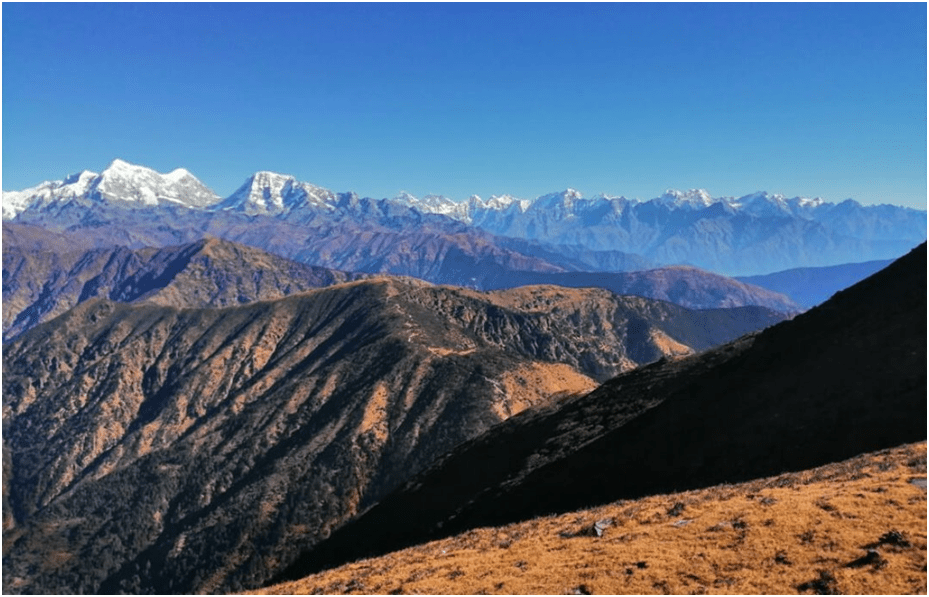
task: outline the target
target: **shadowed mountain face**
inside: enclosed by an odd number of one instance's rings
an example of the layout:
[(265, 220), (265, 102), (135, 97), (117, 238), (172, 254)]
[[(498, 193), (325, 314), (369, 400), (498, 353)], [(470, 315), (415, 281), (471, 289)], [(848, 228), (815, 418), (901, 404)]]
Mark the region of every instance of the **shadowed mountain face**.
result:
[(260, 585), (355, 514), (374, 503), (441, 454), (520, 411), (592, 390), (600, 380), (662, 356), (688, 353), (779, 320), (783, 316), (759, 307), (694, 312), (671, 304), (601, 291), (537, 287), (489, 293), (431, 286), (411, 279), (372, 279), (224, 309), (185, 309), (91, 299), (4, 345), (3, 405), (4, 433), (4, 590), (19, 592), (222, 592)]
[(123, 302), (144, 302), (179, 307), (230, 306), (258, 300), (278, 298), (293, 293), (355, 279), (363, 276), (301, 264), (269, 254), (257, 249), (211, 238), (175, 247), (131, 250), (123, 247), (111, 249), (65, 250), (61, 243), (71, 237), (62, 235), (23, 233), (22, 227), (8, 226), (19, 234), (4, 239), (3, 260), (3, 331), (5, 340), (11, 339), (41, 322), (47, 321), (84, 301), (97, 297)]
[(614, 378), (589, 395), (512, 418), (477, 439), (468, 442), (338, 532), (295, 565), (284, 578), (297, 578), (319, 569), (479, 526), (495, 525), (614, 500), (737, 481), (834, 462), (857, 454), (926, 438), (926, 247), (925, 243), (890, 266), (797, 318), (699, 355), (664, 360)]

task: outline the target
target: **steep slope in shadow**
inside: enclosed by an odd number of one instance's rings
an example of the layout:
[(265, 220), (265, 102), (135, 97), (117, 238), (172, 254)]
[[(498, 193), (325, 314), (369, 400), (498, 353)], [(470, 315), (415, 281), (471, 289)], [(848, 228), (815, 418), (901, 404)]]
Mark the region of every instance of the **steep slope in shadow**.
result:
[(605, 291), (537, 287), (485, 294), (395, 277), (353, 282), (278, 299), (222, 309), (185, 309), (91, 299), (3, 346), (4, 590), (23, 592), (223, 592), (261, 585), (341, 524), (387, 494), (442, 453), (520, 411), (594, 389), (596, 382), (644, 362), (710, 343), (717, 334), (778, 321), (778, 314), (759, 308), (699, 312), (637, 297), (619, 297)]
[(748, 479), (821, 465), (865, 452), (926, 438), (926, 247), (925, 243), (875, 275), (840, 293), (823, 305), (789, 321), (708, 352), (680, 359), (667, 359), (617, 377), (590, 394), (560, 405), (525, 413), (464, 444), (303, 557), (280, 579), (292, 579), (364, 556), (383, 553), (478, 526), (496, 525), (615, 500)]

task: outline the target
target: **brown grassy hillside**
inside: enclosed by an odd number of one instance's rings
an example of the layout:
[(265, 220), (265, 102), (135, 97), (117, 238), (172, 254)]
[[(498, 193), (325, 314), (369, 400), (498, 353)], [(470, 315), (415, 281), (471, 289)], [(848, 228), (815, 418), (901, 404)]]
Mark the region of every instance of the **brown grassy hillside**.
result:
[(601, 290), (567, 290), (545, 287), (491, 294), (441, 287), (410, 279), (380, 278), (343, 284), (277, 299), (221, 309), (185, 309), (91, 299), (5, 344), (3, 378), (4, 590), (44, 593), (178, 593), (243, 590), (265, 585), (298, 556), (452, 448), (531, 406), (559, 403), (596, 387), (595, 381), (674, 352), (698, 348), (724, 329), (729, 333), (777, 315), (760, 308), (744, 308), (729, 318), (636, 297), (620, 297)]
[[(880, 594), (927, 593), (926, 442), (864, 455), (807, 471), (780, 475), (745, 483), (616, 502), (600, 507), (493, 528), (483, 528), (270, 587), (260, 594), (785, 594), (808, 593)], [(604, 528), (599, 538), (593, 529), (599, 520)]]
[(279, 580), (293, 580), (361, 558), (376, 556), (476, 528), (502, 525), (556, 512), (566, 512), (625, 499), (751, 480), (791, 471), (799, 471), (926, 438), (926, 252), (924, 244), (889, 267), (800, 316), (721, 347), (692, 356), (665, 359), (611, 379), (591, 393), (551, 407), (530, 410), (461, 445), (300, 558)]

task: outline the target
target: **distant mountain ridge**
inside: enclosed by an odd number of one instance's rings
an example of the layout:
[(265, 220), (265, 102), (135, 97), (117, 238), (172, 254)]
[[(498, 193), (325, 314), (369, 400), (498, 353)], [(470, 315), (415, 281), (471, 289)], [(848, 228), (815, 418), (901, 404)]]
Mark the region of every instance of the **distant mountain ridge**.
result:
[(551, 273), (529, 272), (512, 272), (502, 279), (488, 279), (484, 285), (487, 289), (506, 288), (537, 284), (551, 284), (573, 288), (594, 287), (607, 289), (617, 294), (642, 296), (666, 301), (689, 308), (700, 309), (758, 305), (786, 313), (800, 312), (804, 308), (784, 294), (755, 285), (687, 266), (672, 266), (631, 272), (571, 272)]
[(648, 201), (601, 195), (587, 200), (572, 188), (528, 201), (507, 196), (493, 197), (486, 201), (474, 196), (461, 204), (434, 194), (421, 200), (406, 193), (392, 199), (372, 200), (349, 193), (337, 193), (273, 172), (257, 172), (227, 199), (219, 198), (183, 169), (165, 175), (117, 160), (100, 175), (88, 173), (18, 192), (3, 192), (3, 218), (46, 225), (92, 225), (114, 220), (115, 215), (99, 216), (104, 206), (128, 209), (165, 208), (171, 216), (164, 225), (185, 226), (170, 219), (197, 220), (219, 212), (303, 225), (331, 221), (391, 221), (409, 231), (411, 221), (427, 222), (446, 231), (454, 221), (472, 234), (479, 230), (494, 236), (536, 241), (548, 245), (576, 246), (588, 251), (612, 251), (641, 256), (659, 265), (687, 264), (729, 275), (750, 275), (793, 268), (895, 258), (926, 238), (926, 211), (888, 205), (864, 206), (850, 199), (835, 205), (819, 199), (793, 198), (762, 192), (740, 197), (712, 198), (705, 190), (671, 191)]
[[(458, 248), (469, 249), (469, 237), (447, 239), (435, 233), (406, 240), (389, 237), (389, 233), (369, 234), (372, 245), (384, 238), (410, 256), (425, 252), (421, 270), (417, 263), (357, 262), (350, 257), (367, 250), (366, 244), (349, 245), (358, 237), (330, 232), (314, 238), (305, 231), (306, 243), (292, 242), (301, 251), (312, 241), (332, 256), (343, 255), (338, 263), (331, 257), (327, 264), (343, 266), (337, 269), (306, 265), (281, 258), (250, 246), (212, 239), (209, 246), (226, 247), (210, 265), (214, 280), (200, 279), (206, 286), (198, 291), (216, 300), (194, 299), (193, 290), (174, 296), (177, 306), (217, 306), (269, 298), (366, 275), (342, 273), (342, 269), (365, 269), (403, 275), (416, 272), (421, 277), (492, 290), (551, 283), (567, 287), (599, 287), (615, 292), (663, 300), (694, 309), (709, 309), (755, 305), (787, 313), (798, 312), (802, 308), (781, 294), (694, 268), (672, 267), (633, 273), (560, 272), (552, 265), (545, 271), (526, 271), (524, 264), (533, 265), (531, 260), (516, 258), (511, 262), (506, 251), (495, 252), (491, 243), (471, 245), (477, 260)], [(90, 229), (89, 235), (75, 232), (54, 233), (29, 225), (6, 221), (3, 226), (4, 339), (10, 338), (92, 296), (107, 296), (114, 300), (128, 300), (113, 288), (126, 282), (117, 278), (140, 274), (135, 268), (155, 256), (187, 251), (199, 252), (204, 245), (203, 239), (165, 247), (161, 250), (97, 247), (99, 228)], [(172, 275), (183, 277), (187, 262), (179, 262)], [(264, 232), (262, 227), (250, 227), (251, 239)], [(289, 239), (279, 231), (273, 242), (284, 243)], [(136, 255), (133, 267), (123, 262), (131, 253)], [(172, 277), (162, 277), (165, 284), (175, 285)], [(163, 300), (168, 290), (162, 289), (156, 292)], [(277, 253), (288, 253), (287, 246), (280, 246)], [(104, 284), (97, 276), (110, 280)]]
[(764, 275), (737, 277), (739, 281), (771, 290), (788, 296), (798, 304), (806, 308), (812, 307), (825, 301), (836, 292), (842, 290), (888, 266), (893, 260), (879, 260), (867, 262), (843, 264), (832, 266), (813, 268), (797, 268)]
[(98, 249), (36, 250), (24, 238), (16, 238), (15, 227), (4, 228), (14, 230), (14, 238), (3, 238), (3, 340), (7, 341), (85, 301), (99, 297), (122, 302), (146, 302), (176, 307), (220, 307), (276, 298), (311, 289), (358, 279), (364, 276), (294, 262), (251, 247), (209, 238), (178, 246), (132, 250), (124, 247)]

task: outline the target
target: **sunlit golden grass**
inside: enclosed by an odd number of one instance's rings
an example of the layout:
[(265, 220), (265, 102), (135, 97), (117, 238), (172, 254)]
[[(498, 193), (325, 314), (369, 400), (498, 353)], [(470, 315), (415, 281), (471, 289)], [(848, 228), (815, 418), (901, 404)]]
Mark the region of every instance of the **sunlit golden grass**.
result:
[[(706, 593), (739, 594), (826, 593), (880, 594), (927, 593), (926, 443), (921, 442), (810, 470), (739, 484), (613, 503), (602, 507), (495, 528), (485, 528), (363, 561), (262, 590), (264, 594), (360, 593), (481, 594), (577, 594)], [(593, 528), (598, 520), (606, 527), (599, 538)]]

